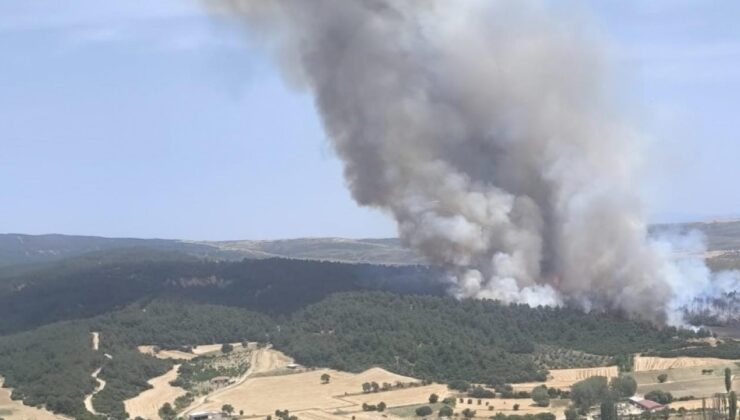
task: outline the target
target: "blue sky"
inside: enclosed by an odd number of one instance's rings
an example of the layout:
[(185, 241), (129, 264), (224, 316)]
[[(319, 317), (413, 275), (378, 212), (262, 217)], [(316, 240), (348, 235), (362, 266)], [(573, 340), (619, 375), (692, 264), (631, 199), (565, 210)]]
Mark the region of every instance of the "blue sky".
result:
[[(264, 52), (253, 46), (238, 26), (208, 18), (196, 2), (164, 0), (4, 0), (0, 9), (0, 232), (91, 234), (95, 235), (207, 239), (268, 238), (310, 236), (378, 237), (395, 235), (394, 224), (380, 212), (355, 206), (344, 186), (341, 167), (328, 145), (310, 97), (287, 88)], [(740, 31), (735, 21), (740, 14), (740, 2), (612, 0), (579, 4), (609, 47), (631, 117), (652, 142), (648, 161), (653, 163), (645, 188), (654, 220), (676, 220), (740, 215), (740, 140)]]

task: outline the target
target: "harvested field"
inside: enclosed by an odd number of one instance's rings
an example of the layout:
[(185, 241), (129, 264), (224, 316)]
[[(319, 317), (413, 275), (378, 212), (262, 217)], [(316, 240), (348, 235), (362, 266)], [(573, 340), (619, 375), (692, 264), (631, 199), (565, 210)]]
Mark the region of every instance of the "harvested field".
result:
[[(724, 391), (724, 369), (728, 367), (732, 369), (734, 377), (733, 389), (740, 391), (740, 381), (737, 377), (740, 373), (740, 367), (737, 363), (725, 361), (717, 365), (702, 365), (651, 371), (635, 372), (634, 376), (638, 383), (638, 393), (644, 394), (652, 390), (658, 389), (670, 392), (677, 398), (690, 396), (697, 397), (705, 397)], [(657, 376), (662, 373), (668, 374), (668, 380), (664, 383), (659, 383)], [(702, 373), (703, 370), (711, 370), (711, 373)]]
[[(11, 394), (11, 390), (7, 388), (0, 388), (0, 417), (1, 417), (7, 420), (52, 420), (65, 419), (65, 417), (54, 414), (46, 410), (36, 408), (24, 405), (21, 401), (15, 401), (10, 398)], [(4, 379), (0, 378), (0, 385), (1, 387)]]
[(634, 360), (634, 372), (655, 371), (682, 368), (713, 366), (727, 364), (728, 360), (713, 358), (704, 358), (682, 357), (672, 358), (650, 357), (636, 356)]
[(618, 376), (618, 368), (615, 366), (607, 367), (584, 368), (568, 369), (558, 369), (550, 370), (547, 380), (544, 382), (536, 382), (517, 384), (513, 385), (516, 390), (524, 390), (529, 391), (536, 386), (544, 384), (548, 387), (552, 387), (562, 389), (569, 389), (572, 384), (587, 378), (595, 376), (604, 376), (608, 378)]
[(184, 389), (170, 385), (169, 382), (177, 378), (178, 364), (169, 371), (163, 375), (152, 379), (147, 382), (154, 387), (143, 392), (134, 398), (124, 401), (125, 408), (131, 418), (138, 416), (148, 419), (155, 419), (159, 418), (158, 411), (164, 403), (168, 402), (172, 403), (175, 399), (186, 392)]
[[(447, 393), (445, 385), (435, 385), (368, 394), (362, 394), (362, 384), (366, 382), (390, 383), (401, 382), (417, 382), (415, 379), (394, 374), (378, 368), (374, 368), (359, 374), (354, 374), (325, 369), (280, 376), (250, 378), (234, 387), (209, 397), (205, 403), (198, 407), (198, 410), (218, 409), (224, 404), (231, 404), (237, 411), (242, 410), (248, 415), (269, 415), (277, 409), (288, 409), (292, 411), (322, 410), (330, 414), (335, 410), (340, 409), (344, 411), (360, 411), (362, 402), (366, 401), (375, 403), (383, 401), (388, 405), (405, 405), (425, 402), (431, 392), (443, 394)], [(331, 377), (329, 384), (321, 384), (321, 376), (326, 373)]]

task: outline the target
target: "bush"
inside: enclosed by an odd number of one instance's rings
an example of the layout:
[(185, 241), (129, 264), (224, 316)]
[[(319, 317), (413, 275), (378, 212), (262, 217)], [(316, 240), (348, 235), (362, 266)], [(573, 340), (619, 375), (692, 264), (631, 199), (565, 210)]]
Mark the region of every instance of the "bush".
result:
[(226, 354), (232, 352), (234, 348), (232, 347), (234, 346), (228, 343), (224, 343), (221, 348), (221, 352)]
[(540, 407), (548, 407), (550, 404), (550, 398), (547, 387), (545, 385), (541, 385), (536, 387), (532, 390), (532, 398), (536, 405)]
[(452, 407), (446, 405), (442, 407), (441, 407), (439, 411), (439, 417), (452, 417), (454, 413)]
[(432, 414), (433, 412), (432, 408), (428, 406), (421, 406), (416, 409), (415, 412), (417, 416), (422, 417), (428, 416)]
[(476, 386), (468, 392), (468, 396), (475, 398), (494, 398), (496, 394), (492, 391), (484, 388), (480, 386)]
[(468, 391), (470, 387), (470, 383), (466, 381), (460, 380), (453, 380), (448, 383), (448, 388), (454, 390), (456, 390), (462, 392), (466, 392)]
[(476, 411), (467, 408), (465, 409), (464, 409), (462, 413), (465, 418), (469, 419), (475, 417)]
[(381, 401), (377, 406), (377, 411), (382, 412), (387, 408), (385, 407), (387, 407), (385, 403)]
[(654, 390), (645, 394), (645, 399), (653, 401), (663, 405), (669, 404), (673, 401), (673, 397), (671, 393), (660, 390)]
[(429, 397), (428, 399), (429, 403), (433, 404), (438, 402), (439, 398), (440, 397), (436, 394), (432, 393)]
[(659, 383), (664, 383), (668, 379), (668, 375), (664, 373), (657, 375), (657, 379)]

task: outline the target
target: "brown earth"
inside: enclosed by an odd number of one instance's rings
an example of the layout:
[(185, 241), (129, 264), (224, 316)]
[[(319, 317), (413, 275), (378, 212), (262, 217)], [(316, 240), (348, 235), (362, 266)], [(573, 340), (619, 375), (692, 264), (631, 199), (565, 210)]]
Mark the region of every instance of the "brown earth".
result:
[(158, 411), (166, 402), (173, 403), (176, 398), (187, 393), (184, 389), (170, 385), (169, 382), (177, 378), (177, 371), (180, 365), (175, 365), (172, 369), (161, 376), (152, 379), (147, 382), (153, 387), (145, 391), (131, 399), (124, 401), (125, 408), (131, 418), (138, 416), (148, 419), (155, 419), (159, 418)]

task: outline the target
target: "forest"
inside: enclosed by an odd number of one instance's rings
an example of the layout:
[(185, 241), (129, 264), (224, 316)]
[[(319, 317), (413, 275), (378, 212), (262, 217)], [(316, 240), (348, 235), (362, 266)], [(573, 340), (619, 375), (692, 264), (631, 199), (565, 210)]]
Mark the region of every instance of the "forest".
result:
[[(714, 347), (702, 346), (690, 340), (710, 334), (705, 330), (696, 331), (666, 328), (608, 313), (585, 313), (576, 309), (506, 305), (490, 300), (457, 300), (446, 295), (442, 276), (432, 269), (415, 266), (394, 267), (281, 259), (247, 260), (236, 262), (204, 260), (172, 252), (131, 249), (90, 254), (29, 269), (5, 270), (0, 279), (0, 372), (16, 399), (76, 418), (94, 417), (84, 409), (83, 400), (96, 386), (90, 375), (97, 367), (108, 386), (91, 400), (96, 410), (113, 418), (126, 418), (123, 402), (148, 388), (147, 380), (169, 370), (173, 363), (138, 353), (138, 345), (155, 345), (166, 348), (203, 344), (246, 341), (270, 343), (303, 365), (358, 372), (377, 365), (397, 373), (438, 382), (462, 381), (495, 385), (543, 379), (548, 369), (623, 363), (634, 352), (665, 355), (694, 355), (737, 358), (740, 345), (732, 342)], [(100, 351), (91, 350), (91, 331), (100, 333)]]
[[(135, 346), (146, 344), (169, 348), (189, 345), (243, 341), (269, 342), (301, 363), (311, 366), (331, 367), (356, 372), (375, 366), (425, 379), (445, 382), (463, 379), (470, 382), (493, 384), (541, 379), (549, 367), (536, 362), (536, 346), (545, 345), (613, 358), (620, 354), (641, 351), (674, 351), (685, 346), (697, 333), (669, 328), (658, 330), (649, 324), (602, 314), (587, 314), (570, 309), (534, 308), (523, 305), (506, 306), (493, 301), (463, 300), (434, 296), (402, 295), (385, 292), (364, 292), (338, 293), (291, 314), (266, 314), (234, 307), (198, 303), (180, 298), (140, 301), (121, 310), (82, 320), (60, 322), (26, 332), (0, 337), (0, 371), (14, 391), (14, 397), (33, 405), (44, 405), (56, 412), (79, 418), (90, 418), (81, 401), (95, 387), (89, 373), (102, 365), (101, 376), (109, 385), (92, 399), (95, 409), (116, 418), (126, 418), (122, 402), (147, 388), (146, 380), (169, 370), (171, 363), (138, 353)], [(90, 349), (91, 331), (99, 332), (101, 345), (99, 353)], [(113, 359), (102, 357), (107, 352)]]

